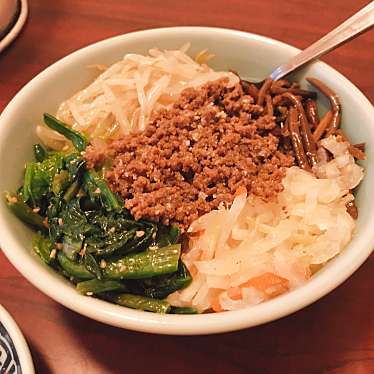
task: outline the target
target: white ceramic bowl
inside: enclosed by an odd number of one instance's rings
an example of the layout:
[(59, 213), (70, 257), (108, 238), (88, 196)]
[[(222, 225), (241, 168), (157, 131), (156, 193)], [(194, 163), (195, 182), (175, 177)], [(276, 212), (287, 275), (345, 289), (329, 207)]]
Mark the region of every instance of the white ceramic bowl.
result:
[(28, 5), (27, 0), (0, 0), (0, 52), (4, 49), (15, 39), (22, 29), (26, 21), (28, 12)]
[[(179, 27), (142, 31), (115, 37), (84, 48), (62, 59), (42, 72), (23, 88), (9, 104), (0, 117), (0, 190), (15, 190), (22, 180), (22, 172), (25, 162), (32, 159), (32, 144), (36, 142), (35, 124), (41, 121), (41, 114), (46, 111), (53, 113), (61, 101), (89, 83), (93, 79), (92, 72), (86, 69), (87, 65), (98, 63), (113, 63), (129, 52), (143, 53), (155, 46), (162, 48), (177, 48), (186, 42), (192, 42), (192, 55), (205, 48), (217, 55), (211, 64), (214, 68), (235, 70), (245, 77), (264, 77), (275, 67), (297, 53), (297, 49), (277, 41), (260, 36), (232, 30), (195, 27)], [(357, 223), (357, 234), (345, 251), (321, 270), (304, 286), (265, 303), (242, 310), (214, 314), (192, 315), (160, 315), (129, 309), (78, 294), (71, 284), (46, 266), (31, 251), (31, 231), (7, 210), (2, 198), (0, 204), (0, 241), (5, 254), (16, 268), (35, 286), (61, 304), (81, 314), (114, 326), (146, 332), (166, 334), (207, 334), (242, 329), (271, 321), (296, 311), (324, 296), (348, 278), (365, 260), (371, 253), (374, 243), (374, 199), (369, 198), (369, 191), (374, 189), (374, 163), (365, 161), (366, 176), (357, 193), (357, 202), (360, 213)], [(306, 76), (313, 76), (323, 80), (340, 95), (343, 108), (343, 126), (353, 142), (367, 142), (367, 160), (372, 160), (374, 141), (374, 110), (371, 104), (357, 88), (339, 73), (324, 63), (317, 62), (298, 72), (296, 78), (302, 80)], [(327, 106), (326, 101), (321, 101), (322, 106)]]
[(10, 373), (19, 374), (23, 373), (30, 374), (34, 374), (34, 368), (30, 352), (26, 340), (25, 340), (21, 331), (14, 320), (4, 307), (0, 303), (0, 373)]

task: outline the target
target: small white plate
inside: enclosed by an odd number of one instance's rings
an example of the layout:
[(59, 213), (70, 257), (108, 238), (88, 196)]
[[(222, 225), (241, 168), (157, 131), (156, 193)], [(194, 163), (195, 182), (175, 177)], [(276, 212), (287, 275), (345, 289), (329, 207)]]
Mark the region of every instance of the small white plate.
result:
[(34, 368), (30, 352), (27, 344), (20, 330), (15, 322), (8, 312), (0, 304), (0, 373), (29, 374), (34, 374)]
[(0, 52), (8, 46), (17, 36), (23, 27), (27, 18), (28, 10), (28, 5), (27, 0), (20, 0), (20, 11), (16, 21), (12, 27), (10, 29), (0, 40)]

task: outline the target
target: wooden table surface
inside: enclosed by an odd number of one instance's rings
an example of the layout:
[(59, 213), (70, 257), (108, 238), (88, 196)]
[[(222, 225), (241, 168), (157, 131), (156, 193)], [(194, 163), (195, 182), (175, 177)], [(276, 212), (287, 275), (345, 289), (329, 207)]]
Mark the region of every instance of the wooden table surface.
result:
[[(197, 337), (179, 337), (150, 335), (113, 328), (83, 317), (66, 309), (44, 295), (26, 281), (0, 253), (0, 301), (12, 314), (22, 330), (30, 346), (37, 373), (122, 373), (134, 371), (141, 373), (210, 373), (374, 373), (374, 260), (373, 256), (345, 283), (329, 295), (298, 313), (266, 325), (234, 333)], [(235, 28), (276, 38), (301, 48), (305, 47), (366, 4), (369, 0), (290, 0), (283, 2), (276, 0), (189, 1), (113, 0), (29, 0), (30, 14), (26, 27), (15, 43), (0, 55), (0, 112), (24, 84), (47, 66), (69, 53), (93, 42), (115, 35), (148, 28), (181, 25), (202, 25)], [(330, 54), (323, 59), (341, 72), (360, 88), (373, 103), (374, 99), (374, 31), (364, 35)]]

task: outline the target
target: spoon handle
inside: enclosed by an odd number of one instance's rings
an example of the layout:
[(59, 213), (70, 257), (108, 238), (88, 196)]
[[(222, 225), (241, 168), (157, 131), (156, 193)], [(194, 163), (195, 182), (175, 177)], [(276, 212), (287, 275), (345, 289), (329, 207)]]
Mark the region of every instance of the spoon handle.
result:
[(280, 66), (271, 73), (270, 76), (273, 80), (278, 80), (297, 68), (327, 53), (342, 44), (357, 36), (363, 32), (374, 26), (374, 0), (352, 16), (340, 25), (304, 50), (299, 53), (286, 63)]

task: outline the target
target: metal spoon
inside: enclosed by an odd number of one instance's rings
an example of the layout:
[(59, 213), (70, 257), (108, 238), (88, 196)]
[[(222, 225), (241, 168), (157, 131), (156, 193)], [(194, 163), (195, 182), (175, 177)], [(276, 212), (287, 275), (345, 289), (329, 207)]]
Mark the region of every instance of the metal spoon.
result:
[[(290, 60), (275, 69), (268, 77), (275, 81), (281, 78), (307, 63), (327, 53), (348, 41), (356, 37), (360, 34), (374, 26), (374, 0), (366, 6), (345, 21), (340, 25), (320, 39), (304, 50), (299, 53)], [(259, 82), (250, 82), (260, 87), (264, 81)]]

